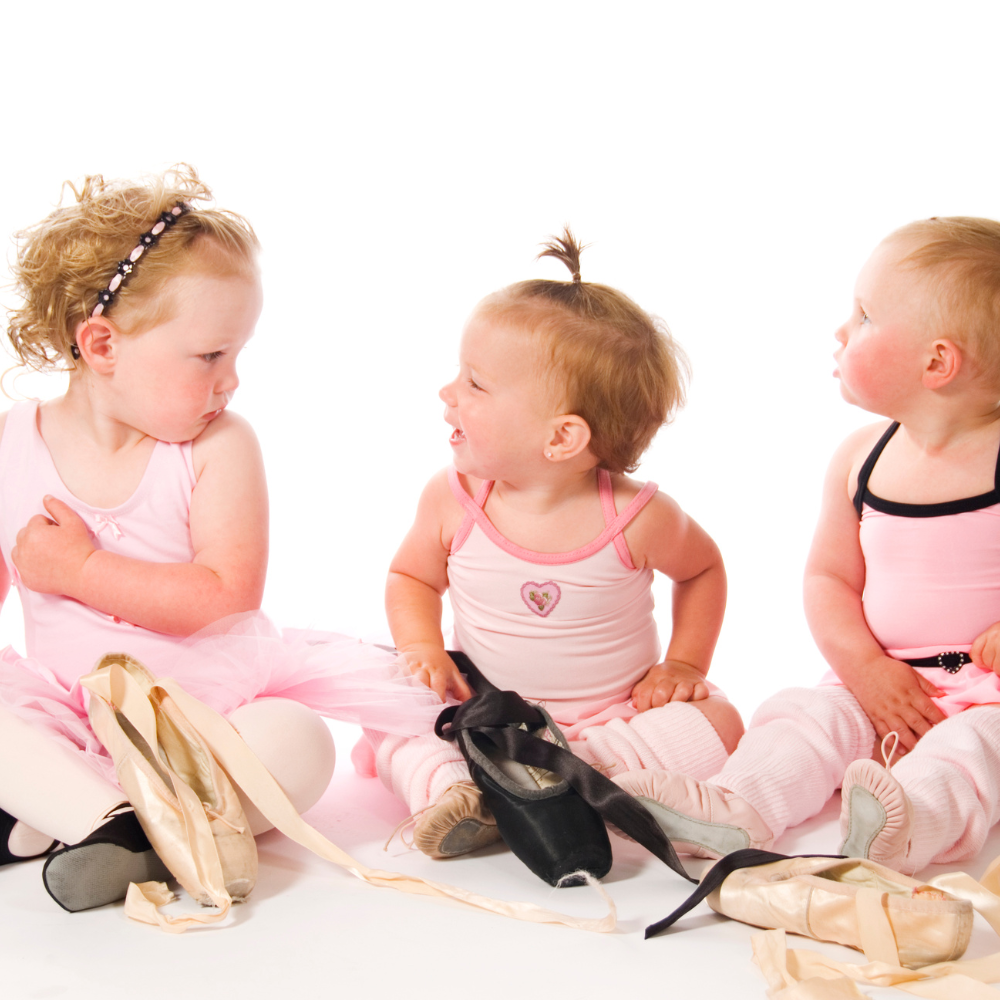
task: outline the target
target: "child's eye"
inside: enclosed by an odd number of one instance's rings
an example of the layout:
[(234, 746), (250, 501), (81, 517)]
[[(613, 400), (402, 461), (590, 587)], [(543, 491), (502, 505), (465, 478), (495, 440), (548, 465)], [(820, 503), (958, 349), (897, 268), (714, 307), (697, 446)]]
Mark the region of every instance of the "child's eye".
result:
[(471, 378), (467, 378), (467, 382), (469, 387), (477, 391), (483, 391), (481, 386), (480, 386)]
[(200, 355), (200, 358), (205, 361), (210, 363), (213, 362), (222, 356), (224, 352), (220, 351), (215, 351), (209, 353)]
[(870, 322), (870, 319), (865, 311), (862, 308), (861, 313), (861, 322), (862, 324)]

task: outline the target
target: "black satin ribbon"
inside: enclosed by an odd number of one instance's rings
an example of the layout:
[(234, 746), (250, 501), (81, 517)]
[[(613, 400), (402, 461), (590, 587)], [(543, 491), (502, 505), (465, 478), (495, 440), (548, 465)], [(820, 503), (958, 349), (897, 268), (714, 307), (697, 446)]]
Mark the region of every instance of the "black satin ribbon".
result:
[(790, 856), (756, 849), (743, 849), (731, 853), (718, 860), (689, 898), (667, 917), (647, 927), (643, 936), (647, 939), (667, 929), (706, 898), (722, 884), (728, 876), (739, 869), (758, 866), (795, 857), (839, 858), (844, 856), (838, 855), (833, 856), (817, 855)]
[(441, 712), (435, 725), (435, 732), (441, 739), (454, 740), (459, 730), (474, 730), (488, 738), (511, 759), (519, 763), (548, 770), (565, 779), (602, 818), (642, 845), (674, 871), (690, 882), (698, 882), (683, 868), (671, 843), (650, 813), (620, 787), (568, 750), (517, 727), (523, 724), (534, 730), (545, 728), (548, 722), (541, 713), (514, 691), (500, 691), (484, 677), (464, 653), (449, 653), (477, 694), (461, 705), (448, 707)]

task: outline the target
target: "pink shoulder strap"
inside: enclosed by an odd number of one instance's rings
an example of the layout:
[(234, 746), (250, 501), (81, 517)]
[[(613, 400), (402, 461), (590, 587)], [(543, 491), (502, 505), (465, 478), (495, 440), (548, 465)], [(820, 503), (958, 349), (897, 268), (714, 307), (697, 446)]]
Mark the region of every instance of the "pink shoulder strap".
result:
[(468, 536), (478, 516), (482, 511), (493, 485), (493, 481), (483, 481), (475, 497), (471, 497), (462, 486), (455, 468), (451, 467), (448, 473), (449, 484), (453, 494), (465, 511), (463, 519), (452, 541), (450, 552), (454, 554), (461, 548)]
[(599, 492), (606, 526), (608, 530), (614, 529), (613, 538), (616, 551), (622, 564), (628, 569), (635, 569), (623, 532), (625, 527), (632, 521), (658, 490), (658, 484), (651, 482), (647, 482), (619, 516), (616, 512), (610, 473), (606, 470), (598, 468)]
[(3, 433), (0, 439), (0, 459), (6, 470), (7, 475), (12, 474), (12, 462), (30, 468), (34, 454), (35, 437), (34, 427), (39, 402), (32, 400), (26, 400), (15, 404), (7, 413), (4, 423)]

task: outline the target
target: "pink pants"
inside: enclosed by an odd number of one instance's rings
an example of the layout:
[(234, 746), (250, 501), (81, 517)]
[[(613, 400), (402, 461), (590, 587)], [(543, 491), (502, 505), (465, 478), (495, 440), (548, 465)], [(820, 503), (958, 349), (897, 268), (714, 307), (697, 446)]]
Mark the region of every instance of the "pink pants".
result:
[[(875, 740), (875, 730), (854, 696), (845, 687), (826, 686), (782, 691), (765, 702), (755, 714), (737, 750), (710, 782), (738, 794), (757, 810), (775, 837), (820, 811), (841, 782), (847, 766), (856, 759), (870, 757)], [(913, 807), (914, 818), (905, 869), (915, 872), (932, 863), (947, 863), (968, 859), (979, 852), (991, 827), (1000, 819), (1000, 705), (980, 705), (955, 714), (937, 725), (919, 741), (915, 749), (893, 765), (892, 773), (903, 787)]]
[[(726, 759), (726, 750), (713, 725), (700, 710), (687, 703), (672, 703), (634, 716), (627, 720), (618, 718), (583, 729), (569, 744), (576, 754), (609, 776), (633, 770), (648, 769), (671, 769), (702, 777), (715, 773)], [(444, 741), (433, 734), (417, 737), (388, 735), (364, 730), (371, 750), (359, 745), (354, 755), (355, 766), (361, 773), (378, 775), (386, 786), (414, 813), (437, 801), (451, 784), (471, 780), (467, 765), (454, 743)]]

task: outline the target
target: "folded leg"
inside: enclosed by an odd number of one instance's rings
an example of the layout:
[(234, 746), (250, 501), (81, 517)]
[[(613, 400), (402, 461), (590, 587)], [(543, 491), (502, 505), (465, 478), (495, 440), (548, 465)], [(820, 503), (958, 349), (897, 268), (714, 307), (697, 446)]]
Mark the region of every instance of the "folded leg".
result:
[(786, 690), (767, 700), (758, 710), (740, 744), (721, 770), (706, 783), (669, 771), (630, 772), (615, 779), (619, 785), (640, 799), (671, 839), (690, 852), (713, 858), (746, 847), (766, 848), (786, 829), (817, 813), (838, 786), (849, 764), (859, 756), (869, 756), (874, 740), (874, 730), (861, 707), (846, 688), (830, 687)]
[(579, 739), (572, 741), (571, 747), (576, 754), (610, 777), (628, 771), (648, 769), (679, 771), (697, 778), (707, 778), (722, 767), (728, 756), (725, 744), (707, 714), (691, 703), (677, 702), (654, 708), (627, 719), (613, 719), (602, 725), (592, 726), (581, 731)]
[(976, 855), (982, 848), (991, 827), (1000, 820), (1000, 706), (986, 705), (970, 708), (939, 723), (918, 741), (916, 747), (893, 767), (890, 774), (869, 761), (859, 761), (848, 770), (844, 783), (842, 822), (847, 849), (907, 872), (916, 872), (930, 864), (964, 861)]

